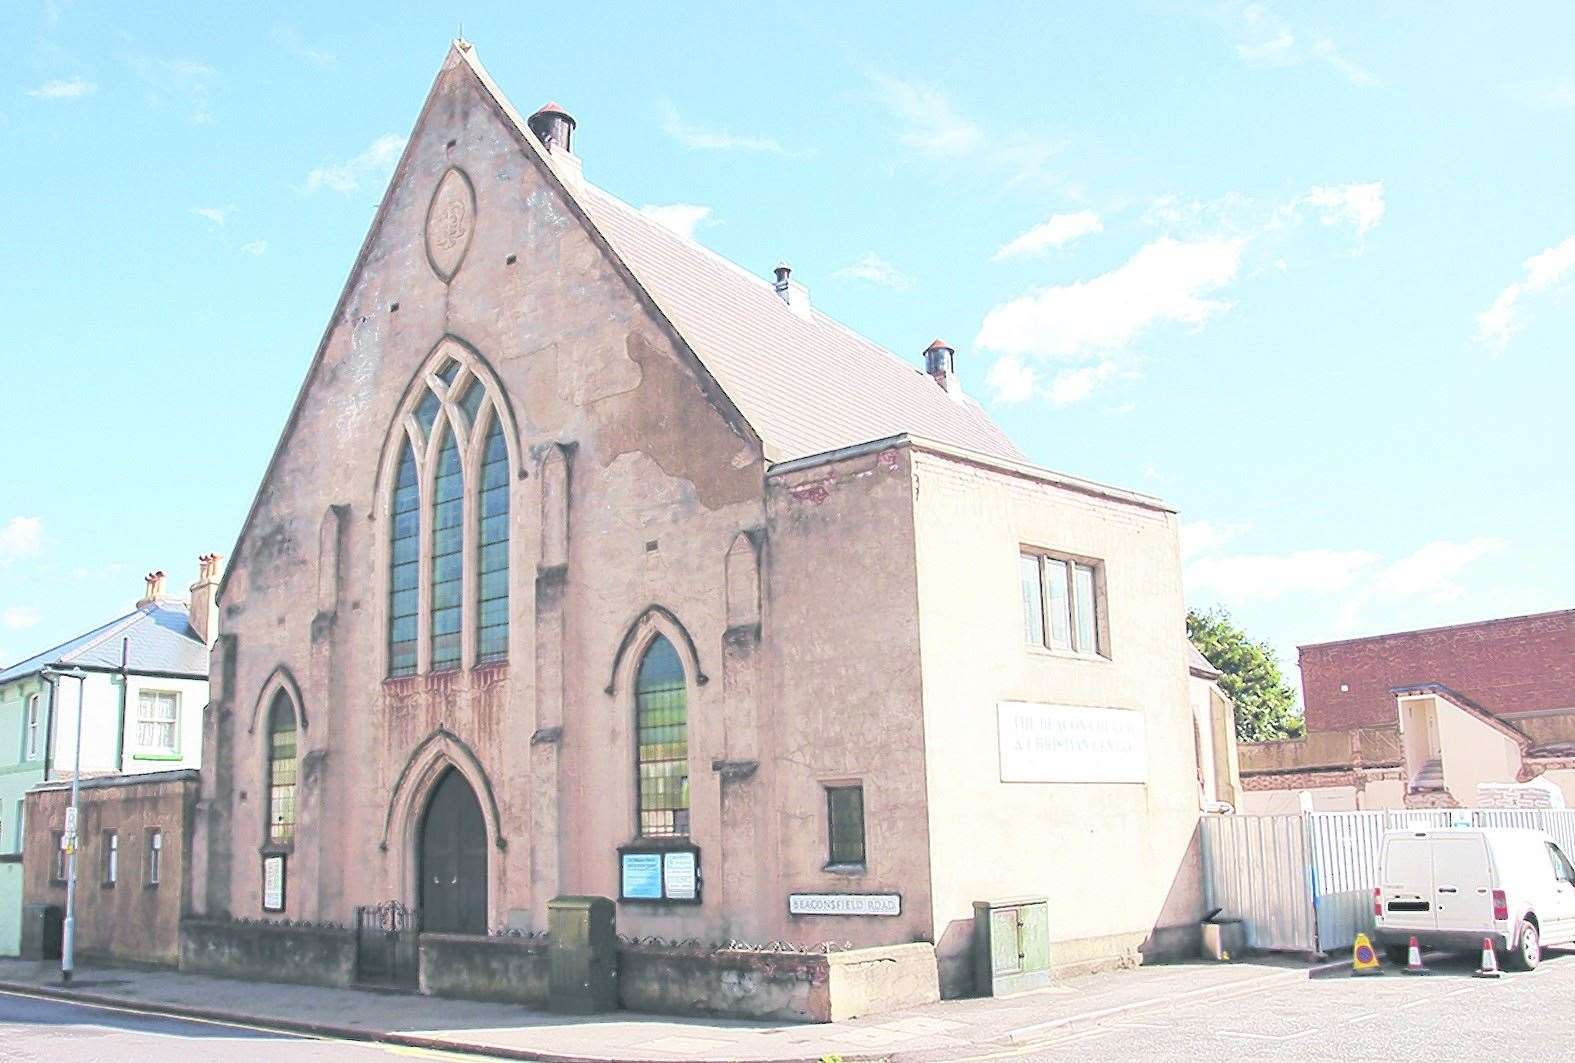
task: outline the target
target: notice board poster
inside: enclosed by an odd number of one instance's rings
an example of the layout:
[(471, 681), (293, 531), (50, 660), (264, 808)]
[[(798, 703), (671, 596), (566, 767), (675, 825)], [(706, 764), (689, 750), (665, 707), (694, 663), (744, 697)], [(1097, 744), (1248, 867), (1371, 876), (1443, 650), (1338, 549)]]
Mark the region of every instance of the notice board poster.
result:
[(700, 902), (701, 885), (699, 850), (691, 845), (667, 846), (626, 846), (619, 851), (620, 901), (629, 902), (695, 904)]
[(263, 857), (263, 890), (262, 907), (264, 911), (274, 913), (284, 911), (286, 902), (286, 854), (270, 854)]
[(662, 896), (662, 858), (660, 853), (648, 852), (625, 852), (621, 858), (621, 889), (623, 900), (660, 900)]

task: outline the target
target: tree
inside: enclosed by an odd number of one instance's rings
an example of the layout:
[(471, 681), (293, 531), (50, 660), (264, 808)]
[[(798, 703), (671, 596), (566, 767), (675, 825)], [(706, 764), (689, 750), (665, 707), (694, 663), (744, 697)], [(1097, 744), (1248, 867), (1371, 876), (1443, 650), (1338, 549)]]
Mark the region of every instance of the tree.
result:
[(1189, 610), (1186, 619), (1188, 638), (1221, 674), (1218, 681), (1221, 689), (1234, 701), (1237, 737), (1243, 741), (1265, 741), (1298, 737), (1305, 733), (1305, 725), (1293, 691), (1284, 681), (1276, 654), (1268, 643), (1253, 640), (1235, 624), (1225, 608), (1217, 606), (1204, 612)]

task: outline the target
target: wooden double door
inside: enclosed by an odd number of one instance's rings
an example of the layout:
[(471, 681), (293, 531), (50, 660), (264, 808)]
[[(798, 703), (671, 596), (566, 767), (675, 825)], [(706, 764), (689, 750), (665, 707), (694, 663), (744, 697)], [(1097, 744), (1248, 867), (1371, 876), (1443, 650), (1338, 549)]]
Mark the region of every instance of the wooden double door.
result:
[(421, 823), (418, 873), (420, 885), (420, 928), (426, 932), (481, 934), (488, 933), (487, 862), (486, 827), (479, 802), (469, 782), (458, 770), (450, 768), (435, 787)]

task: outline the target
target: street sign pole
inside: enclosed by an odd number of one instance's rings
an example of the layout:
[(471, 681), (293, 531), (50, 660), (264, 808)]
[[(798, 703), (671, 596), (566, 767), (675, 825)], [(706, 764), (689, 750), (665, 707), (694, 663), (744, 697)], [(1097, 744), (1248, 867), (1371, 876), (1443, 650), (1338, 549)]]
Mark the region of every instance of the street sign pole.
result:
[(80, 840), (78, 831), (83, 712), (86, 673), (77, 668), (63, 673), (45, 669), (47, 679), (52, 672), (54, 678), (73, 678), (77, 680), (78, 689), (74, 761), (70, 801), (63, 841), (67, 848), (67, 893), (62, 942), (61, 965), (62, 983), (70, 983), (74, 972), (75, 932), (75, 901)]

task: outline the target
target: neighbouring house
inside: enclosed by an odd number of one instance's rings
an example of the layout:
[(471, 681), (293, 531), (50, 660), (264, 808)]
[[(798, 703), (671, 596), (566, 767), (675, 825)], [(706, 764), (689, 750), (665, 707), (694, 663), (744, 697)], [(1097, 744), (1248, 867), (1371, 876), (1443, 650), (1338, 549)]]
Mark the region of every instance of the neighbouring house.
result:
[[(162, 571), (147, 576), (144, 593), (130, 613), (0, 671), (0, 735), (12, 736), (0, 743), (0, 902), (0, 955), (15, 955), (20, 947), (24, 873), (21, 862), (24, 851), (27, 790), (43, 782), (70, 777), (74, 770), (79, 696), (82, 716), (81, 771), (83, 776), (147, 773), (200, 765), (203, 715), (208, 698), (208, 661), (215, 617), (213, 601), (219, 582), (218, 557), (202, 557), (190, 601), (166, 596)], [(85, 679), (51, 679), (49, 671), (81, 670)]]
[[(189, 878), (186, 873), (193, 813), (198, 795), (198, 770), (187, 768), (131, 774), (83, 778), (79, 796), (76, 911), (76, 947), (80, 956), (173, 965), (178, 960), (179, 920), (189, 905)], [(35, 914), (47, 907), (63, 910), (66, 898), (67, 862), (62, 847), (63, 826), (71, 795), (69, 780), (36, 785), (26, 796), (27, 810), (24, 910), (28, 915), (23, 955), (41, 959), (48, 952), (41, 931), (44, 922)]]
[(1235, 723), (1235, 704), (1219, 684), (1221, 673), (1189, 639), (1187, 643), (1189, 675), (1189, 700), (1192, 708), (1200, 798), (1203, 810), (1211, 812), (1228, 812), (1239, 810), (1242, 791)]
[(1484, 804), (1541, 807), (1556, 794), (1575, 806), (1575, 609), (1302, 646), (1299, 653), (1308, 733), (1305, 739), (1242, 746), (1241, 761), (1248, 811), (1477, 807)]
[[(489, 932), (542, 932), (560, 894), (613, 898), (618, 931), (638, 938), (818, 942), (928, 950), (931, 977), (950, 995), (973, 989), (974, 902), (1032, 894), (1048, 897), (1049, 965), (1067, 971), (1195, 949), (1202, 901), (1196, 833), (1201, 799), (1197, 750), (1210, 749), (1209, 799), (1228, 801), (1230, 742), (1212, 708), (1192, 709), (1175, 511), (1152, 497), (1047, 470), (1026, 458), (959, 384), (953, 348), (938, 341), (904, 360), (820, 313), (787, 265), (757, 277), (589, 183), (571, 146), (576, 122), (553, 104), (524, 119), (498, 91), (466, 42), (455, 42), (432, 87), (266, 469), (218, 597), (222, 615), (194, 848), (190, 952), (212, 968), (265, 949), (261, 937), (318, 934), (328, 980), (347, 971), (337, 930), (301, 929), (389, 901), (418, 912), (423, 966), (489, 949)], [(422, 985), (444, 984), (445, 972), (422, 966)]]

